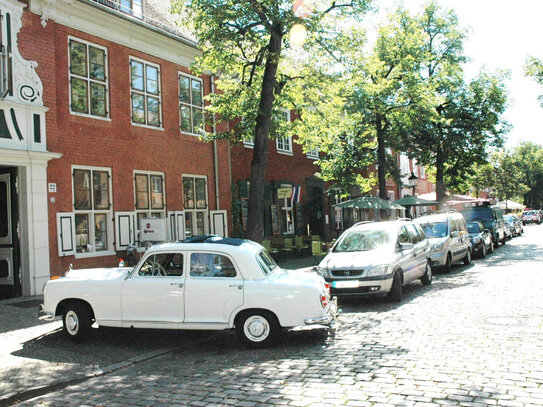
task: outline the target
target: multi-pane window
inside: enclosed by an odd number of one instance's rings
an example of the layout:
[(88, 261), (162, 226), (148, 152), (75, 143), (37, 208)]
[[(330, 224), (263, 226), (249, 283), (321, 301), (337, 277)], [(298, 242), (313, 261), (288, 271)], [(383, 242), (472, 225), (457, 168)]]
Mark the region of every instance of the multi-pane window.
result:
[[(276, 148), (278, 152), (292, 154), (292, 141), (291, 137), (278, 137), (276, 140)], [(282, 119), (288, 122), (290, 122), (290, 111), (286, 109), (282, 112), (283, 116)]]
[(179, 74), (179, 98), (180, 120), (180, 128), (182, 132), (192, 133), (197, 134), (202, 132), (204, 128), (204, 110), (203, 87), (202, 80), (197, 78), (181, 74)]
[(119, 4), (120, 10), (124, 13), (130, 14), (133, 15), (138, 18), (142, 18), (143, 16), (143, 0), (120, 0)]
[(159, 66), (134, 58), (130, 58), (130, 76), (131, 98), (132, 123), (157, 127), (161, 127), (161, 104), (160, 73)]
[(135, 203), (138, 220), (138, 229), (141, 229), (140, 225), (141, 219), (148, 218), (165, 218), (164, 175), (162, 174), (136, 172), (134, 176), (135, 196)]
[(319, 149), (317, 148), (310, 150), (307, 153), (307, 157), (313, 159), (319, 159)]
[(76, 236), (76, 253), (88, 253), (106, 251), (110, 249), (111, 243), (109, 226), (112, 218), (111, 203), (111, 198), (110, 169), (99, 169), (73, 168), (73, 184), (74, 212)]
[(69, 39), (69, 76), (70, 98), (70, 106), (71, 112), (93, 116), (102, 117), (108, 117), (107, 57), (106, 49), (80, 40)]
[(208, 215), (207, 192), (207, 185), (206, 178), (202, 176), (183, 176), (183, 189), (185, 220), (185, 232), (187, 237), (202, 235), (207, 233), (207, 219)]

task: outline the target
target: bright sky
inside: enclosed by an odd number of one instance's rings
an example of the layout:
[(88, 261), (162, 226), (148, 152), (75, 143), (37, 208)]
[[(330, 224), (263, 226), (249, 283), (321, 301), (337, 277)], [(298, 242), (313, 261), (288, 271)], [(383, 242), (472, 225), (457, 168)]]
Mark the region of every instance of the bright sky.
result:
[[(514, 126), (508, 136), (508, 146), (512, 147), (523, 141), (530, 141), (543, 144), (543, 108), (538, 104), (537, 96), (543, 93), (543, 88), (531, 79), (524, 76), (523, 68), (526, 58), (530, 55), (543, 59), (543, 0), (436, 0), (444, 7), (455, 11), (462, 26), (469, 30), (469, 37), (465, 45), (465, 54), (472, 59), (466, 69), (468, 77), (474, 76), (484, 65), (492, 72), (501, 69), (510, 70), (511, 76), (508, 86), (510, 93), (510, 105), (504, 118)], [(404, 0), (403, 4), (413, 12), (420, 12), (426, 0)], [(383, 11), (387, 10), (391, 11), (400, 0), (376, 0), (375, 4)]]

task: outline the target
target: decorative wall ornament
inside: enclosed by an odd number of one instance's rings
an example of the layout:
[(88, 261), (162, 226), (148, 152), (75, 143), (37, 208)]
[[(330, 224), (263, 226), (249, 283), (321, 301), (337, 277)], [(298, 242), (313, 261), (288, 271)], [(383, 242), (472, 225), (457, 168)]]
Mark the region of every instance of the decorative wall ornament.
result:
[(37, 106), (43, 106), (43, 86), (41, 80), (36, 72), (37, 62), (26, 60), (21, 56), (18, 46), (18, 34), (22, 27), (23, 3), (3, 0), (0, 0), (0, 7), (4, 15), (9, 12), (11, 23), (11, 44), (13, 83), (13, 95), (6, 96), (4, 100), (9, 100), (17, 103), (21, 103), (26, 105), (31, 104)]

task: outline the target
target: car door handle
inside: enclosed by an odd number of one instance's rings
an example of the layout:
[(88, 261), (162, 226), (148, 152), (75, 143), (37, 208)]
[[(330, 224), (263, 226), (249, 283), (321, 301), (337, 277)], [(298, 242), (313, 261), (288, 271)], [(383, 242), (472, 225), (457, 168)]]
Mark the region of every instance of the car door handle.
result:
[(242, 289), (242, 285), (236, 284), (232, 284), (228, 286), (231, 287), (236, 287), (240, 290)]
[(181, 288), (185, 285), (182, 283), (170, 283), (171, 286), (175, 286), (176, 285)]

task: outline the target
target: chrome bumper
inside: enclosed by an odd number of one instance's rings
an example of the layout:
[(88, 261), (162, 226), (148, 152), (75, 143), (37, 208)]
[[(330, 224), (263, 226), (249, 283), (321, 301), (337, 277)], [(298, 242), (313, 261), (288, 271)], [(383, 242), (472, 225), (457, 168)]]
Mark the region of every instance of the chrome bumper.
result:
[(50, 321), (54, 320), (55, 316), (51, 313), (45, 312), (43, 308), (43, 304), (40, 304), (38, 311), (38, 318), (41, 320), (45, 320)]
[(341, 312), (337, 306), (337, 297), (333, 297), (330, 301), (330, 306), (328, 314), (319, 317), (309, 318), (304, 319), (305, 325), (324, 325), (333, 328), (336, 322), (337, 317)]

